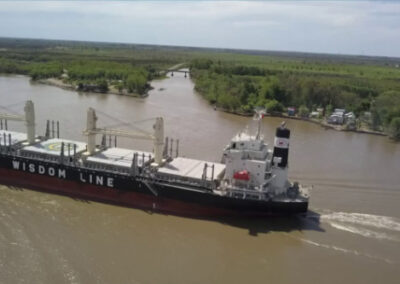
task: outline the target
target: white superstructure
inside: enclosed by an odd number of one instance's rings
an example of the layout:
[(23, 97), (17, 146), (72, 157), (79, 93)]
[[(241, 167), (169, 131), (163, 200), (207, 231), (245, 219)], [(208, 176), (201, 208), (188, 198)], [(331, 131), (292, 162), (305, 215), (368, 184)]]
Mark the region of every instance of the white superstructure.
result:
[[(258, 123), (257, 132), (253, 135), (246, 130), (236, 135), (227, 146), (223, 153), (223, 160), (226, 166), (225, 173), (221, 184), (220, 189), (225, 192), (232, 195), (246, 196), (247, 195), (253, 198), (266, 199), (284, 194), (292, 185), (288, 182), (287, 177), (288, 168), (287, 165), (287, 157), (289, 145), (289, 139), (290, 131), (285, 128), (283, 123), (277, 130), (277, 136), (275, 139), (274, 151), (270, 150), (260, 134), (261, 126), (261, 121), (263, 117), (263, 113), (259, 112), (255, 116), (254, 120)], [(287, 138), (283, 137), (278, 137), (280, 132), (284, 132), (283, 136), (288, 136)]]
[[(261, 139), (257, 139), (256, 136), (252, 136), (246, 133), (240, 133), (235, 136), (227, 147), (224, 152), (224, 158), (226, 166), (225, 178), (229, 183), (234, 184), (246, 185), (248, 187), (252, 187), (254, 188), (262, 186), (265, 181), (266, 170), (270, 167), (268, 157), (273, 154), (268, 151), (268, 145)], [(241, 171), (243, 175), (243, 179), (235, 178), (235, 174), (240, 173)], [(246, 181), (245, 171), (248, 173), (248, 180)]]

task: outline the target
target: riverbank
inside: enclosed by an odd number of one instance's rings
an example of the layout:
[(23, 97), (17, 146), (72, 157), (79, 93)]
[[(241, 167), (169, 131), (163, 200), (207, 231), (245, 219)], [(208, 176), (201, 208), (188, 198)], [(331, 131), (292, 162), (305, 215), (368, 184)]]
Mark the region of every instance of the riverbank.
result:
[[(350, 129), (345, 126), (347, 125), (338, 125), (330, 124), (324, 119), (317, 119), (304, 117), (294, 116), (290, 116), (284, 113), (268, 113), (264, 116), (277, 117), (281, 117), (287, 119), (295, 120), (299, 120), (312, 123), (317, 124), (327, 129), (332, 129), (338, 131), (345, 131), (359, 133), (375, 135), (382, 136), (388, 136), (388, 134), (380, 131), (376, 131), (369, 129), (365, 127), (361, 127), (356, 129)], [(254, 114), (251, 113), (237, 112), (227, 110), (214, 106), (214, 110), (229, 113), (236, 115), (247, 117), (250, 117)]]
[[(304, 117), (294, 116), (290, 116), (284, 113), (273, 113), (271, 114), (266, 114), (266, 116), (277, 117), (281, 117), (287, 119), (300, 120), (316, 124), (328, 129), (332, 129), (338, 131), (347, 131), (351, 132), (367, 134), (383, 136), (388, 136), (388, 134), (383, 132), (371, 130), (365, 127), (354, 129), (349, 129), (344, 125), (336, 125), (330, 124), (324, 119), (316, 119)], [(72, 85), (74, 84), (67, 83), (63, 80), (56, 78), (50, 78), (46, 79), (34, 80), (38, 83), (57, 87), (68, 90), (78, 91), (76, 86)], [(148, 96), (148, 91), (143, 95), (131, 93), (128, 93), (125, 89), (121, 92), (113, 86), (109, 86), (109, 90), (101, 94), (109, 94), (143, 98)], [(239, 112), (235, 111), (231, 111), (221, 108), (214, 106), (214, 110), (221, 111), (241, 116), (249, 117), (253, 115), (252, 113)], [(98, 91), (93, 93), (99, 93)]]
[[(96, 93), (107, 94), (120, 95), (141, 98), (147, 97), (150, 90), (153, 89), (149, 83), (148, 87), (143, 94), (129, 92), (127, 88), (117, 88), (117, 86), (108, 83), (107, 90), (106, 92), (103, 88), (101, 92), (99, 87), (95, 85), (82, 86), (69, 82), (68, 75), (67, 71), (65, 70), (61, 77), (65, 76), (65, 78), (57, 78), (53, 77), (49, 78), (35, 80), (31, 78), (34, 81), (38, 83), (57, 87), (68, 90), (83, 92), (88, 93)], [(179, 63), (167, 69), (165, 73), (160, 75), (155, 79), (161, 80), (167, 78), (166, 74), (170, 71), (167, 70), (176, 70), (188, 63)]]
[(32, 80), (36, 83), (52, 86), (58, 87), (63, 89), (88, 93), (96, 93), (105, 94), (120, 95), (134, 97), (139, 97), (141, 98), (149, 96), (148, 95), (147, 91), (145, 94), (141, 95), (137, 93), (130, 93), (125, 89), (124, 88), (121, 92), (116, 88), (114, 86), (110, 86), (108, 87), (108, 91), (104, 92), (100, 92), (92, 91), (88, 92), (79, 90), (77, 86), (73, 84), (65, 82), (66, 81), (61, 79), (55, 78), (48, 78), (46, 79)]

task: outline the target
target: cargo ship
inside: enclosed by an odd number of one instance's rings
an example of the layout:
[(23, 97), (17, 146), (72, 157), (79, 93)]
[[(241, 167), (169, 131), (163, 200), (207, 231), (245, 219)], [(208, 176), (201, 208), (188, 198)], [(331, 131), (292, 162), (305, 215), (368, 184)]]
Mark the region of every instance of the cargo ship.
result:
[[(161, 117), (155, 118), (152, 131), (112, 129), (98, 126), (96, 110), (88, 108), (86, 128), (82, 134), (88, 139), (84, 142), (60, 138), (58, 123), (47, 121), (46, 130), (42, 137), (35, 133), (35, 113), (33, 101), (27, 101), (22, 115), (0, 112), (0, 183), (2, 184), (70, 196), (83, 199), (109, 203), (147, 210), (153, 212), (199, 218), (225, 216), (262, 216), (303, 213), (308, 210), (309, 196), (309, 188), (288, 181), (288, 161), (290, 130), (286, 128), (284, 123), (277, 128), (273, 147), (270, 149), (261, 135), (261, 122), (265, 111), (257, 110), (252, 121), (257, 125), (255, 133), (251, 133), (248, 129), (239, 132), (223, 150), (221, 162), (210, 162), (179, 156), (179, 141), (164, 137), (164, 123)], [(127, 149), (116, 147), (116, 137), (124, 137), (149, 140), (153, 147), (152, 152)], [(10, 120), (23, 122), (26, 127), (26, 133), (9, 130), (7, 124)]]

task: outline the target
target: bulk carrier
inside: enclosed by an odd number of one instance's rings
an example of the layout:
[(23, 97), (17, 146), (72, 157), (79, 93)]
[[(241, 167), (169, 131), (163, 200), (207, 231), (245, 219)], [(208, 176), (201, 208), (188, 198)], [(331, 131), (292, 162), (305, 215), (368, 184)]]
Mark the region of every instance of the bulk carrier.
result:
[[(257, 111), (253, 119), (258, 126), (256, 133), (252, 134), (247, 131), (239, 132), (223, 150), (222, 161), (217, 163), (181, 157), (178, 153), (179, 140), (164, 138), (163, 118), (155, 118), (152, 132), (123, 130), (98, 127), (95, 109), (89, 108), (87, 112), (87, 126), (83, 133), (87, 138), (86, 143), (59, 138), (59, 124), (47, 121), (46, 133), (43, 137), (35, 134), (35, 114), (33, 101), (26, 101), (23, 115), (0, 113), (0, 183), (15, 186), (91, 200), (116, 204), (162, 213), (200, 218), (231, 215), (236, 216), (259, 216), (301, 213), (307, 211), (309, 199), (308, 189), (296, 183), (290, 183), (287, 178), (290, 130), (283, 124), (277, 128), (273, 150), (269, 149), (261, 134), (261, 121), (263, 117), (263, 111)], [(153, 142), (153, 152), (148, 152), (119, 148), (106, 143), (112, 136), (115, 140), (119, 136), (137, 139), (146, 139)], [(26, 124), (26, 133), (17, 132), (8, 130), (7, 124), (9, 120), (20, 121)], [(96, 136), (102, 136), (100, 145), (96, 145)]]

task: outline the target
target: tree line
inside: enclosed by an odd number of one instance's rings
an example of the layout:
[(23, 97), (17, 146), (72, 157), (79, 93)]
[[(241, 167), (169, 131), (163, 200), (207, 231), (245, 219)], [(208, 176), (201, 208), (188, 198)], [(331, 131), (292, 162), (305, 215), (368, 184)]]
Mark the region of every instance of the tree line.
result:
[[(383, 129), (388, 132), (396, 139), (400, 139), (400, 71), (392, 68), (385, 71), (382, 67), (377, 68), (373, 66), (362, 66), (363, 74), (359, 72), (360, 68), (356, 68), (357, 72), (344, 75), (338, 64), (331, 66), (325, 64), (320, 67), (318, 72), (302, 72), (294, 65), (287, 64), (288, 68), (285, 69), (272, 64), (263, 64), (246, 66), (246, 62), (235, 63), (206, 58), (198, 58), (191, 61), (190, 65), (192, 77), (195, 82), (195, 89), (200, 93), (211, 103), (222, 109), (236, 113), (251, 114), (254, 108), (261, 106), (266, 107), (269, 112), (283, 112), (288, 107), (294, 107), (307, 113), (318, 108), (324, 108), (326, 116), (335, 108), (344, 108), (348, 111), (353, 111), (358, 117), (370, 111), (372, 115), (371, 127), (376, 130)], [(378, 71), (381, 75), (380, 79), (375, 77)], [(332, 67), (338, 73), (331, 73)], [(313, 68), (317, 67), (317, 63), (313, 62)]]
[(101, 90), (105, 92), (111, 87), (123, 92), (135, 93), (143, 95), (150, 89), (149, 80), (163, 76), (159, 71), (181, 62), (186, 55), (177, 50), (160, 50), (147, 47), (129, 46), (114, 44), (107, 44), (29, 40), (0, 39), (0, 73), (19, 74), (29, 75), (34, 80), (50, 78), (58, 78), (74, 86), (96, 86), (96, 90)]

